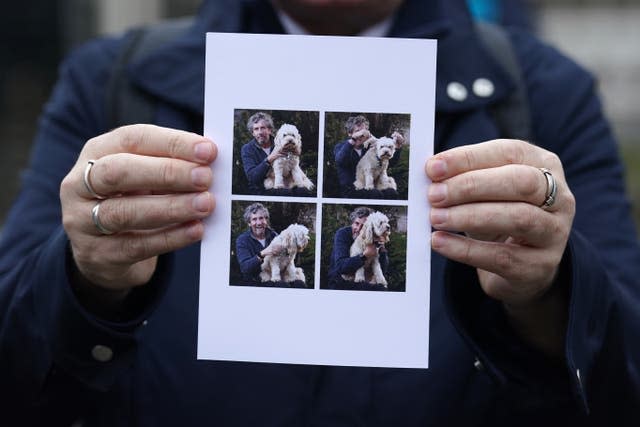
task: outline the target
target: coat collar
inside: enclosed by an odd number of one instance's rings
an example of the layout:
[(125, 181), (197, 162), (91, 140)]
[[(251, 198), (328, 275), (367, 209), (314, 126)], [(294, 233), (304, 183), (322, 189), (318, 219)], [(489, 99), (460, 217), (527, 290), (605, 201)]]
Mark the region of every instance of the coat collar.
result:
[[(472, 20), (466, 9), (464, 0), (407, 0), (398, 12), (390, 32), (391, 37), (428, 38), (438, 38), (436, 98), (436, 110), (440, 112), (462, 112), (493, 104), (508, 94), (514, 85), (512, 81), (481, 44), (475, 35)], [(268, 0), (207, 0), (203, 4), (191, 28), (179, 37), (129, 65), (128, 72), (134, 84), (161, 100), (196, 113), (203, 114), (205, 32), (214, 30), (220, 32), (283, 33), (283, 29)], [(493, 86), (493, 92), (476, 94), (473, 88), (478, 79), (487, 79)], [(462, 92), (467, 96), (450, 96), (454, 85), (458, 95)]]

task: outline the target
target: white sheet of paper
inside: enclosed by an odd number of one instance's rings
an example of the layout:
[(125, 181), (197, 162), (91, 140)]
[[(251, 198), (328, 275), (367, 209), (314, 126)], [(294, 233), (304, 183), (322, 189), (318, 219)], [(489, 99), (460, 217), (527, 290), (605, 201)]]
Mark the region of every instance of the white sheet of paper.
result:
[[(423, 172), (425, 160), (433, 154), (436, 42), (431, 40), (208, 33), (207, 37), (204, 134), (219, 145), (219, 155), (213, 166), (213, 191), (218, 205), (208, 220), (201, 250), (198, 350), (198, 359), (354, 366), (427, 368), (429, 356), (430, 234), (429, 209), (426, 199), (429, 182)], [(337, 182), (327, 182), (334, 154), (327, 151), (329, 123), (352, 114), (383, 118), (394, 113), (408, 118), (409, 127), (401, 129), (408, 141), (403, 151), (408, 153), (408, 190), (397, 200), (364, 200), (325, 196), (337, 187)], [(304, 271), (307, 283), (314, 287), (305, 289), (251, 286), (237, 286), (237, 265), (234, 236), (249, 228), (232, 229), (239, 220), (237, 211), (253, 202), (260, 202), (273, 207), (281, 203), (300, 203), (315, 216), (307, 225), (315, 239), (313, 247), (304, 249), (315, 255), (311, 267)], [(281, 124), (275, 117), (286, 117), (287, 112), (310, 112), (306, 116), (319, 122), (305, 124), (318, 132), (302, 136), (306, 149), (316, 150), (317, 165), (302, 165), (313, 173), (314, 197), (237, 194), (234, 180), (244, 180), (244, 174), (233, 173), (234, 168), (242, 168), (238, 147), (252, 139), (246, 128), (246, 116), (257, 111), (272, 112), (275, 124), (274, 134)], [(327, 250), (332, 247), (335, 230), (328, 230), (328, 212), (349, 212), (354, 206), (371, 206), (394, 217), (389, 245), (406, 240), (406, 246), (394, 251), (407, 254), (394, 268), (396, 276), (404, 275), (395, 289), (400, 291), (379, 292), (326, 289), (321, 272), (326, 270)], [(342, 122), (342, 139), (348, 138)]]

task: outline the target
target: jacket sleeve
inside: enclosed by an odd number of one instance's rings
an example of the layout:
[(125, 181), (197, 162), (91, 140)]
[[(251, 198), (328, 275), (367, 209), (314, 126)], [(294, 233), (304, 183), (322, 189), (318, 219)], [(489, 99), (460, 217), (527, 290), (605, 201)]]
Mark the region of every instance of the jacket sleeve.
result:
[(336, 277), (342, 274), (353, 274), (357, 270), (364, 265), (360, 255), (350, 257), (350, 248), (353, 241), (350, 234), (351, 233), (350, 228), (340, 228), (336, 234), (334, 240), (334, 245), (332, 253), (332, 257), (334, 261), (334, 271), (330, 272), (331, 277)]
[(242, 146), (241, 155), (244, 170), (248, 181), (254, 186), (258, 188), (263, 188), (263, 182), (268, 172), (271, 167), (267, 161), (265, 155), (264, 159), (259, 157), (259, 153), (252, 150), (251, 142)]
[[(0, 403), (3, 421), (19, 413), (22, 426), (36, 424), (38, 419), (52, 425), (70, 424), (91, 398), (110, 387), (130, 366), (136, 344), (135, 331), (152, 309), (151, 304), (145, 304), (121, 322), (110, 322), (94, 317), (80, 305), (71, 289), (69, 278), (71, 258), (68, 239), (62, 227), (59, 194), (60, 182), (74, 164), (86, 140), (105, 131), (104, 114), (104, 90), (110, 65), (120, 41), (112, 39), (93, 42), (81, 48), (63, 64), (59, 80), (43, 112), (28, 168), (23, 174), (21, 191), (5, 223), (0, 244), (0, 395), (4, 397)], [(156, 277), (161, 277), (167, 262), (161, 261)]]
[(256, 276), (261, 270), (261, 266), (262, 262), (257, 258), (257, 254), (254, 248), (252, 248), (250, 241), (251, 237), (245, 234), (241, 234), (236, 241), (236, 253), (241, 272), (246, 276)]
[(517, 51), (529, 92), (536, 144), (556, 153), (562, 161), (567, 181), (576, 199), (577, 212), (561, 266), (560, 282), (553, 285), (567, 286), (570, 293), (564, 363), (560, 367), (520, 343), (504, 324), (498, 304), (482, 294), (474, 269), (450, 262), (447, 267), (445, 296), (452, 320), (493, 378), (510, 389), (527, 388), (529, 393), (519, 404), (531, 404), (531, 399), (545, 399), (549, 405), (562, 401), (594, 420), (608, 424), (616, 421), (636, 419), (640, 414), (640, 347), (638, 339), (640, 334), (640, 251), (624, 187), (623, 170), (611, 132), (603, 115), (593, 79), (589, 74), (554, 50), (521, 33), (513, 33), (512, 39)]

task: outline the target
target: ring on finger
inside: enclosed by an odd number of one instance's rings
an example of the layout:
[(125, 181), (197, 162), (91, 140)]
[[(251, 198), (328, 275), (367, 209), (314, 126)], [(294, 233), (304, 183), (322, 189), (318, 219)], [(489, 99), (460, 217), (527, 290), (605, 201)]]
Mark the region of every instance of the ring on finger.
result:
[(92, 209), (91, 213), (91, 217), (94, 224), (97, 229), (101, 234), (108, 235), (114, 234), (114, 231), (112, 231), (103, 226), (100, 220), (99, 215), (99, 211), (102, 200), (99, 200)]
[(545, 210), (553, 206), (556, 200), (557, 190), (557, 182), (552, 174), (549, 169), (545, 168), (539, 168), (545, 177), (547, 184), (545, 195), (545, 200), (540, 207)]
[(83, 182), (86, 189), (90, 194), (93, 198), (97, 199), (102, 200), (106, 199), (106, 197), (99, 194), (94, 190), (91, 183), (90, 174), (92, 168), (96, 161), (97, 160), (88, 160), (87, 164), (84, 170), (83, 178)]

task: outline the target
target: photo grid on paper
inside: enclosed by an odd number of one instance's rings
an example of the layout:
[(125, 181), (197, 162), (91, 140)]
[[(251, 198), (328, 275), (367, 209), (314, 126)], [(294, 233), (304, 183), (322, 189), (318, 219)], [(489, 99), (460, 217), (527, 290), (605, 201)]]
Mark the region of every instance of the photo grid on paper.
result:
[[(408, 194), (411, 116), (403, 113), (313, 111), (235, 108), (233, 116), (233, 158), (229, 263), (229, 285), (297, 289), (406, 292)], [(365, 262), (353, 262), (357, 257)]]

